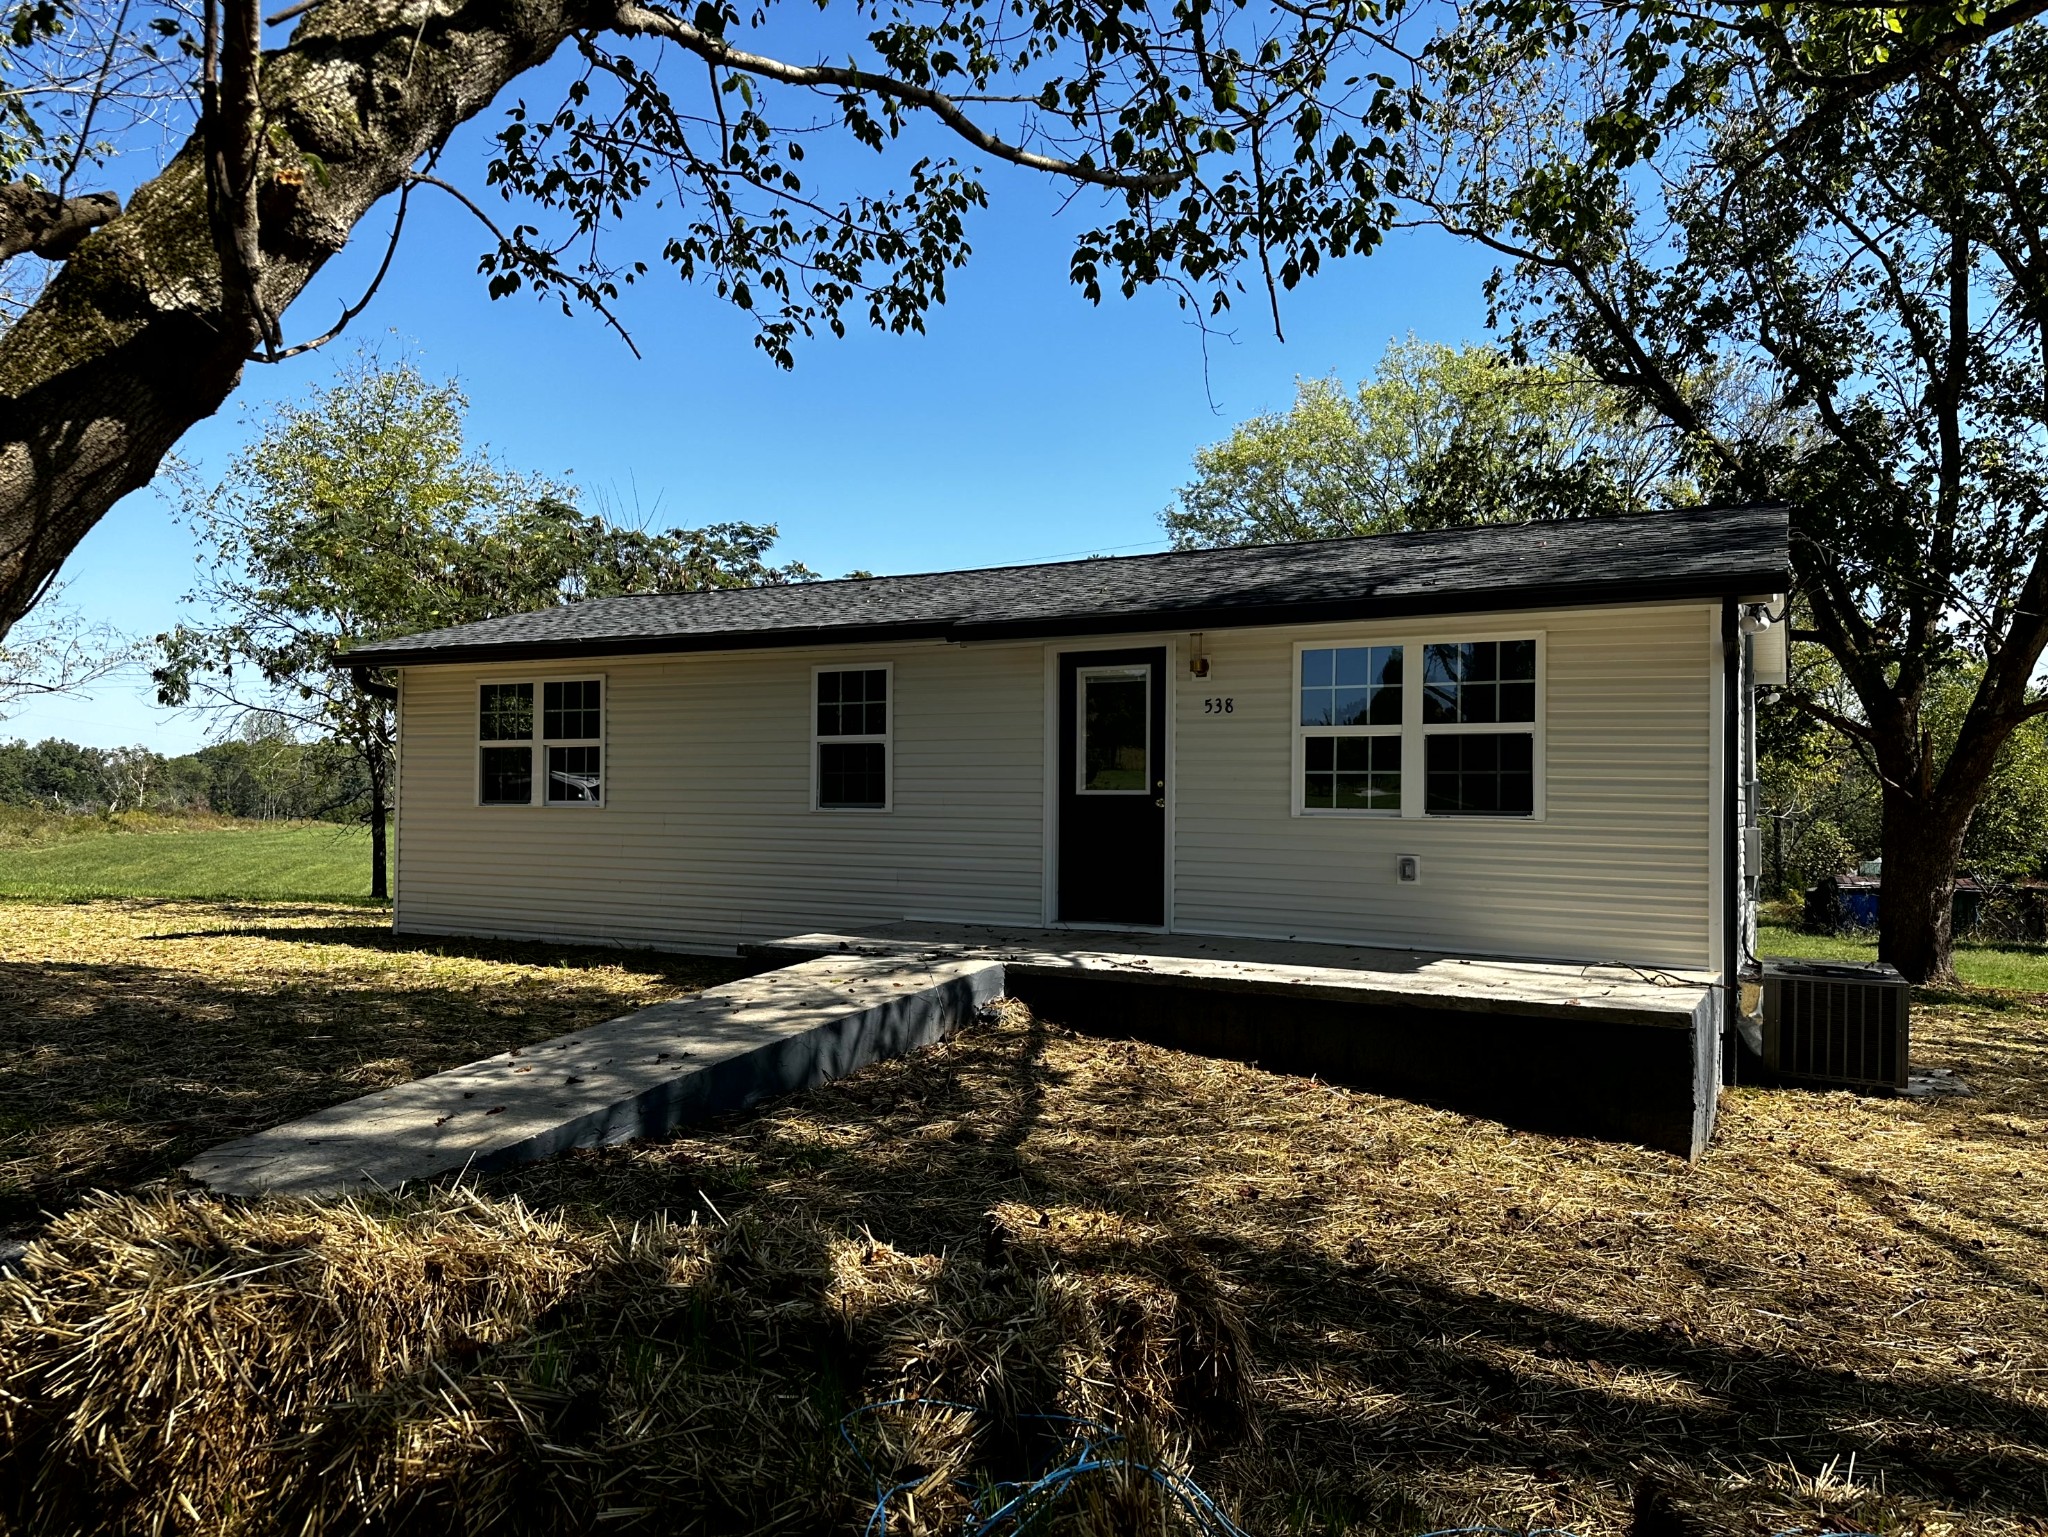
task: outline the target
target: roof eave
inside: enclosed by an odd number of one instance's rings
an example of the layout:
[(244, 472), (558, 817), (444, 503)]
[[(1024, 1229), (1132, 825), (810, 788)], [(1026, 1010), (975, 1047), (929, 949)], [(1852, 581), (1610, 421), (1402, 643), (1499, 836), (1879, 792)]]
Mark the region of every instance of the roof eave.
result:
[(1654, 582), (1586, 582), (1491, 590), (1251, 605), (1206, 605), (1000, 621), (946, 620), (787, 629), (476, 643), (420, 648), (366, 646), (347, 654), (344, 665), (362, 668), (511, 663), (559, 659), (772, 649), (935, 639), (962, 642), (1156, 632), (1162, 630), (1208, 630), (1419, 617), (1457, 613), (1517, 612), (1529, 609), (1713, 600), (1753, 593), (1784, 591), (1790, 574), (1782, 564), (1761, 566)]
[(1744, 571), (1650, 583), (1577, 583), (1473, 593), (1468, 591), (1383, 598), (1373, 597), (1257, 605), (1204, 606), (984, 623), (965, 621), (953, 626), (948, 637), (957, 641), (1040, 638), (1180, 630), (1209, 630), (1420, 617), (1445, 614), (1511, 612), (1533, 609), (1717, 600), (1759, 591), (1784, 592), (1789, 575), (1784, 568), (1761, 566)]
[(416, 648), (364, 646), (345, 654), (341, 665), (356, 668), (530, 661), (552, 659), (782, 648), (817, 645), (948, 638), (953, 628), (952, 621), (918, 621), (895, 624), (798, 628), (770, 631), (701, 633), (475, 643)]

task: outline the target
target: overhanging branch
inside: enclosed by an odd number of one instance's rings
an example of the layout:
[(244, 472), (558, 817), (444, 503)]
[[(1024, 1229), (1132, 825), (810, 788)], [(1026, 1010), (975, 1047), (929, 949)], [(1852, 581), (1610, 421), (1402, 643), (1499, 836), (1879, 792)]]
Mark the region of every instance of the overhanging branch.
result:
[(1004, 140), (974, 121), (954, 99), (932, 88), (868, 70), (826, 65), (801, 66), (738, 49), (665, 11), (630, 0), (623, 0), (614, 14), (612, 29), (626, 36), (655, 36), (675, 43), (716, 66), (795, 86), (861, 91), (898, 100), (927, 111), (976, 148), (1015, 165), (1113, 189), (1155, 194), (1170, 190), (1184, 178), (1184, 172), (1124, 172), (1042, 154)]
[(1855, 740), (1875, 744), (1877, 740), (1876, 734), (1867, 724), (1859, 722), (1821, 705), (1809, 697), (1791, 691), (1782, 696), (1787, 703)]

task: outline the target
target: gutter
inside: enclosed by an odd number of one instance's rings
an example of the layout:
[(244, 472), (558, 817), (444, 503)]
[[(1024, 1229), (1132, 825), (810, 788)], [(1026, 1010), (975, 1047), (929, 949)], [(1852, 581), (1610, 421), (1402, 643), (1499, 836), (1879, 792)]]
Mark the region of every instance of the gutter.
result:
[(1737, 1023), (1741, 1010), (1740, 976), (1742, 952), (1740, 901), (1742, 837), (1738, 799), (1738, 777), (1742, 770), (1740, 735), (1743, 674), (1739, 599), (1732, 595), (1721, 598), (1721, 627), (1724, 657), (1723, 894), (1723, 962), (1724, 1016), (1722, 1022), (1724, 1079), (1737, 1060)]

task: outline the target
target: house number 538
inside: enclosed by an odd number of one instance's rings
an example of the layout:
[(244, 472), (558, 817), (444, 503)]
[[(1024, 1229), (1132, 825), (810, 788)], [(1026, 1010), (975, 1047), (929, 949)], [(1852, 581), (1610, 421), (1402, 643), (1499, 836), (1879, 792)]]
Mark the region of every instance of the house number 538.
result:
[(1234, 713), (1234, 697), (1226, 697), (1210, 696), (1203, 699), (1204, 713), (1212, 715)]

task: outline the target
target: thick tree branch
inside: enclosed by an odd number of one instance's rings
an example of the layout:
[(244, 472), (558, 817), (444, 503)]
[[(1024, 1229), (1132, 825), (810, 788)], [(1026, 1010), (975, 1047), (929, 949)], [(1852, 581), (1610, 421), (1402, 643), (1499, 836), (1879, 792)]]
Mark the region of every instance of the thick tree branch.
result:
[(872, 71), (828, 65), (801, 66), (741, 50), (694, 27), (677, 16), (633, 0), (623, 0), (613, 17), (612, 29), (627, 36), (655, 36), (677, 44), (714, 65), (790, 85), (873, 93), (926, 110), (974, 147), (1012, 164), (1107, 188), (1156, 194), (1172, 189), (1185, 178), (1185, 171), (1153, 173), (1120, 171), (1035, 152), (1000, 138), (974, 121), (953, 98), (931, 88)]
[[(217, 410), (234, 386), (256, 334), (214, 236), (208, 198), (213, 142), (197, 134), (162, 173), (136, 191), (124, 212), (93, 234), (0, 341), (0, 635), (28, 610), (51, 573), (114, 501), (147, 482), (178, 437)], [(453, 131), (595, 18), (580, 0), (438, 0), (408, 22), (371, 0), (328, 0), (298, 30), (290, 47), (261, 60), (256, 110), (243, 94), (240, 121), (259, 130), (240, 144), (266, 155), (237, 187), (257, 211), (257, 290), (265, 313), (280, 315), (369, 211)]]
[(1848, 75), (1818, 74), (1795, 66), (1784, 69), (1783, 78), (1825, 95), (1825, 105), (1838, 109), (1930, 72), (1987, 41), (2048, 12), (2048, 0), (2012, 0), (2008, 4), (1985, 12), (1979, 20), (1958, 25), (1919, 48), (1896, 46), (1886, 60), (1873, 68)]
[(409, 207), (410, 192), (416, 180), (428, 179), (409, 177), (401, 187), (392, 229), (382, 260), (360, 299), (353, 305), (345, 306), (335, 324), (326, 332), (305, 342), (282, 348), (266, 348), (263, 352), (251, 354), (250, 360), (270, 364), (282, 362), (320, 348), (338, 338), (346, 329), (371, 303), (388, 273), (399, 246)]
[(121, 213), (119, 198), (110, 193), (92, 193), (68, 198), (22, 182), (0, 183), (0, 261), (30, 253), (52, 260), (65, 260), (92, 231), (108, 223)]
[(1793, 707), (1856, 740), (1874, 744), (1878, 736), (1868, 725), (1823, 706), (1808, 696), (1793, 691), (1780, 696)]
[(1986, 13), (1980, 20), (1959, 25), (1919, 49), (1899, 47), (1880, 66), (1848, 75), (1817, 74), (1800, 66), (1771, 21), (1753, 33), (1776, 59), (1779, 78), (1813, 92), (1819, 99), (1801, 120), (1750, 160), (1735, 177), (1739, 182), (1774, 159), (1801, 151), (1859, 103), (1907, 81), (1935, 73), (1941, 66), (1989, 40), (2048, 13), (2048, 0), (2016, 0)]
[(273, 352), (279, 341), (278, 322), (260, 292), (264, 260), (260, 245), (258, 191), (263, 145), (263, 105), (260, 88), (262, 22), (258, 0), (206, 0), (200, 135), (205, 143), (210, 228), (220, 259), (232, 316)]

